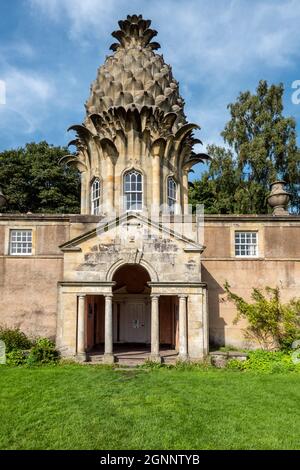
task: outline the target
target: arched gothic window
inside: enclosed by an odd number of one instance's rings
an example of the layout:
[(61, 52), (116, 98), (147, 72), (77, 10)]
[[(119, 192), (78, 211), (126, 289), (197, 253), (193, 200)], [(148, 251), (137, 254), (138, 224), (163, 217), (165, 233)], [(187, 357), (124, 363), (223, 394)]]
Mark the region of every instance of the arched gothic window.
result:
[(168, 206), (169, 208), (171, 213), (174, 213), (175, 209), (175, 206), (177, 202), (177, 185), (173, 177), (168, 177), (167, 184), (167, 198)]
[(93, 215), (98, 215), (100, 212), (100, 182), (98, 178), (94, 179), (91, 185), (91, 211)]
[(142, 174), (135, 170), (132, 170), (124, 174), (124, 185), (125, 207), (125, 211), (142, 211), (143, 199), (143, 179)]

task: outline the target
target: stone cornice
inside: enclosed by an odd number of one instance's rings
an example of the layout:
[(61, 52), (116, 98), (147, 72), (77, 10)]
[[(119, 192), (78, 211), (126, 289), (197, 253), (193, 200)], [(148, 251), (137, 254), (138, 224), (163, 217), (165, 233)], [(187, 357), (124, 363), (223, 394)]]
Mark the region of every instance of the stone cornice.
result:
[(204, 217), (204, 221), (211, 222), (275, 222), (273, 223), (282, 222), (300, 222), (300, 215), (273, 216), (272, 214), (244, 214), (246, 215), (240, 214), (205, 214)]
[(58, 284), (59, 286), (66, 287), (80, 287), (80, 286), (84, 287), (88, 286), (95, 287), (114, 287), (116, 283), (115, 281), (111, 282), (104, 281), (100, 282), (96, 282), (78, 281), (59, 281)]
[(32, 214), (4, 213), (0, 213), (0, 223), (3, 219), (3, 221), (16, 221), (20, 220), (25, 221), (49, 221), (70, 222), (70, 217), (71, 219), (72, 215), (60, 214)]
[(171, 281), (169, 282), (166, 281), (162, 282), (148, 282), (147, 284), (151, 287), (189, 287), (187, 288), (194, 287), (207, 287), (207, 284), (203, 282), (192, 282), (194, 281), (188, 282), (179, 282)]
[[(34, 214), (4, 213), (0, 213), (0, 221), (12, 221), (16, 220), (33, 221), (52, 221), (76, 223), (97, 223), (101, 221), (102, 217), (101, 216), (74, 214), (42, 214), (38, 213)], [(289, 223), (296, 222), (300, 223), (300, 215), (273, 216), (272, 214), (240, 214), (207, 214), (204, 217), (204, 222), (272, 222), (276, 223), (278, 222), (285, 222)], [(169, 222), (179, 222), (183, 221), (183, 216), (177, 215), (167, 218)], [(193, 216), (186, 216), (191, 218), (194, 223), (197, 217)], [(164, 219), (162, 215), (162, 223)]]

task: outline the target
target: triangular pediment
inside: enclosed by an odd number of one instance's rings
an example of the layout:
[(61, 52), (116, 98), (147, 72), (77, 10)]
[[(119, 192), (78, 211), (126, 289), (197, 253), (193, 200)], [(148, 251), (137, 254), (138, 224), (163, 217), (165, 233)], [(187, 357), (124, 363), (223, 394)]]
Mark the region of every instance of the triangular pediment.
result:
[(173, 228), (179, 225), (171, 219), (169, 224), (160, 219), (156, 220), (151, 219), (140, 213), (132, 212), (128, 212), (118, 217), (114, 217), (110, 219), (106, 218), (101, 220), (94, 229), (86, 232), (72, 239), (60, 246), (60, 248), (63, 252), (74, 251), (81, 251), (82, 244), (94, 238), (103, 238), (109, 234), (117, 233), (116, 237), (120, 238), (120, 234), (128, 237), (128, 230), (133, 231), (133, 238), (136, 231), (141, 228), (147, 231), (148, 237), (155, 239), (161, 237), (180, 243), (184, 251), (188, 251), (197, 253), (202, 253), (205, 247), (179, 232)]

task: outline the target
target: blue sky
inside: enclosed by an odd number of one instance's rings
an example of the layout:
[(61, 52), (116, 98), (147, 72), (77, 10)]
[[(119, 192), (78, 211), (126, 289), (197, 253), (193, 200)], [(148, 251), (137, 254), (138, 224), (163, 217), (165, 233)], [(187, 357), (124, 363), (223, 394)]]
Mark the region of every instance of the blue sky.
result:
[(208, 143), (222, 143), (220, 133), (229, 117), (226, 106), (236, 98), (240, 91), (248, 89), (254, 91), (259, 79), (265, 79), (272, 83), (284, 82), (285, 88), (285, 114), (295, 116), (300, 133), (300, 106), (292, 103), (292, 82), (300, 79), (300, 0), (209, 0), (9, 0), (2, 0), (0, 6), (0, 79), (6, 83), (6, 105), (0, 104), (0, 150), (21, 146), (28, 142), (44, 140), (54, 144), (65, 145), (73, 137), (66, 132), (70, 125), (82, 122), (84, 118), (84, 103), (88, 97), (90, 84), (95, 78), (97, 69), (103, 62), (114, 39), (109, 34), (117, 28), (117, 21), (129, 14), (138, 13), (152, 20), (152, 27), (158, 31), (158, 40), (166, 62), (172, 65), (175, 78), (180, 82), (181, 92), (186, 102), (186, 113), (189, 120), (202, 126), (198, 136), (204, 143), (203, 151)]

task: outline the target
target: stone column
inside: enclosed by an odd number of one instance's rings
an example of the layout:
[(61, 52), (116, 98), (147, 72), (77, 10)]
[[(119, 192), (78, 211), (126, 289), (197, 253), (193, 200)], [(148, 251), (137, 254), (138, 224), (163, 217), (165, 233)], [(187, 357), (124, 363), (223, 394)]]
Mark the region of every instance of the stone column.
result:
[(85, 214), (85, 215), (90, 213), (90, 195), (88, 190), (87, 189), (87, 172), (83, 171), (80, 176), (81, 178), (81, 214)]
[(203, 355), (206, 356), (209, 354), (209, 325), (208, 304), (208, 291), (207, 286), (203, 288), (203, 295), (202, 300), (203, 298), (202, 311), (202, 315), (203, 335)]
[(187, 296), (179, 296), (179, 359), (185, 362), (188, 358), (187, 332)]
[(161, 358), (159, 352), (159, 296), (157, 295), (152, 295), (151, 298), (151, 351), (150, 360), (154, 362), (161, 362)]
[(85, 342), (85, 304), (86, 296), (84, 295), (79, 295), (78, 298), (78, 305), (77, 328), (77, 359), (83, 362), (86, 361)]
[(109, 364), (114, 362), (113, 347), (113, 322), (112, 299), (112, 295), (105, 295), (105, 337), (104, 354), (104, 358), (103, 363)]
[(114, 166), (112, 161), (110, 157), (107, 157), (107, 167), (106, 186), (107, 184), (105, 201), (104, 201), (106, 208), (106, 212), (109, 213), (114, 209)]
[(188, 205), (189, 201), (188, 196), (188, 171), (186, 170), (183, 171), (182, 184), (182, 201), (183, 205), (182, 212), (185, 214), (189, 213), (188, 212)]
[(160, 157), (159, 155), (155, 155), (153, 156), (152, 175), (152, 186), (153, 190), (152, 197), (152, 203), (153, 205), (157, 211), (160, 206), (161, 202), (160, 187)]

